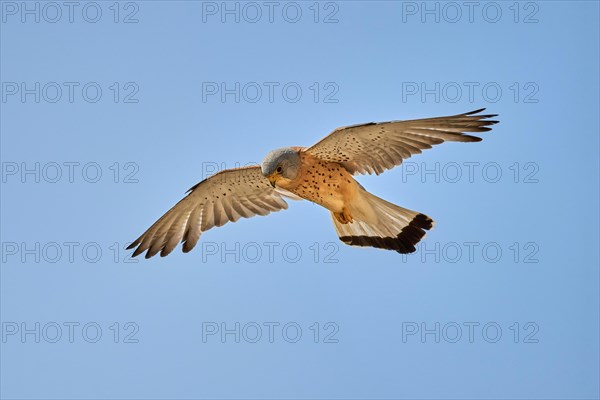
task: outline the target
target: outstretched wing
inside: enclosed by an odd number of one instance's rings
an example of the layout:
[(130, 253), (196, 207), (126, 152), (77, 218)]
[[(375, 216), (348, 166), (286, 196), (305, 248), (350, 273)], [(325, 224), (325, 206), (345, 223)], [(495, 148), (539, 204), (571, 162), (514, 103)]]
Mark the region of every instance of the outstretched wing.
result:
[(145, 232), (127, 248), (131, 249), (137, 247), (133, 254), (134, 257), (147, 250), (145, 257), (150, 258), (159, 252), (162, 257), (166, 256), (176, 247), (179, 242), (183, 242), (183, 252), (189, 252), (196, 244), (202, 232), (206, 231), (216, 226), (221, 226), (230, 221), (235, 222), (241, 217), (248, 218), (257, 215), (266, 215), (272, 212), (288, 208), (287, 203), (262, 174), (259, 166), (251, 166), (243, 168), (224, 170), (199, 183), (190, 189), (188, 195), (168, 211)]
[(394, 121), (379, 123), (370, 123), (339, 128), (305, 151), (310, 154), (321, 159), (342, 164), (350, 173), (354, 174), (358, 173), (379, 174), (400, 164), (406, 159), (410, 157), (445, 141), (467, 142), (475, 142), (483, 140), (478, 137), (465, 134), (465, 132), (474, 133), (492, 130), (489, 126), (499, 122), (487, 119), (497, 116), (496, 114), (477, 114), (486, 109), (481, 109), (474, 111), (453, 116), (403, 121)]

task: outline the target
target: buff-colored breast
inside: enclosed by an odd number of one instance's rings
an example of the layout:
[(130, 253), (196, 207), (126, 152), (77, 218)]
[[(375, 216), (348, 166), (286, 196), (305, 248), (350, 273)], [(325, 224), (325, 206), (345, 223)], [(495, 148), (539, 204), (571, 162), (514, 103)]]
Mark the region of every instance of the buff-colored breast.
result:
[(288, 190), (303, 198), (317, 203), (334, 212), (342, 212), (344, 206), (350, 202), (359, 188), (358, 184), (346, 169), (338, 163), (324, 161), (304, 152), (300, 152), (301, 164), (300, 171), (297, 178), (282, 187)]

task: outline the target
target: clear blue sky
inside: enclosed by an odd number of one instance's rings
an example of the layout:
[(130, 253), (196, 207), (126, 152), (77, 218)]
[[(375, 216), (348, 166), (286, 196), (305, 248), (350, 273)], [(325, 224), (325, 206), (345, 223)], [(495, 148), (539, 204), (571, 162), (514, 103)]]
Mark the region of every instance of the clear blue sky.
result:
[[(1, 322), (1, 398), (599, 398), (599, 210), (599, 9), (597, 1), (481, 2), (470, 8), (462, 3), (380, 2), (232, 3), (176, 1), (42, 3), (1, 1), (1, 29)], [(447, 143), (412, 159), (402, 168), (358, 180), (380, 197), (431, 216), (437, 224), (414, 255), (345, 246), (337, 238), (327, 211), (308, 202), (292, 202), (287, 211), (205, 232), (193, 253), (130, 262), (123, 248), (183, 196), (185, 190), (219, 168), (259, 162), (270, 149), (291, 145), (308, 146), (338, 126), (367, 122), (449, 115), (485, 107), (502, 121), (478, 144)]]

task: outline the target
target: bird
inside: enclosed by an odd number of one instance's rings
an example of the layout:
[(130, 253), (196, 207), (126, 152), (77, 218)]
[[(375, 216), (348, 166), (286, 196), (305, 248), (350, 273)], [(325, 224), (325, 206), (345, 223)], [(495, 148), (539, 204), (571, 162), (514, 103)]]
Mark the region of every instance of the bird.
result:
[(308, 200), (329, 210), (337, 235), (342, 242), (349, 245), (392, 250), (402, 254), (416, 252), (416, 245), (434, 225), (434, 221), (425, 214), (404, 208), (382, 199), (367, 191), (353, 176), (360, 174), (379, 174), (401, 164), (405, 159), (444, 142), (479, 142), (483, 138), (469, 134), (491, 131), (490, 126), (500, 122), (492, 119), (498, 114), (482, 114), (483, 109), (450, 116), (421, 119), (363, 123), (338, 128), (310, 147), (287, 147), (274, 150), (268, 153), (261, 164), (223, 170), (194, 185), (186, 192), (186, 196), (168, 211), (127, 247), (134, 257), (146, 252), (145, 259), (160, 253), (162, 257), (169, 255), (180, 242), (183, 253), (190, 252), (196, 245), (202, 233), (225, 224), (258, 215), (262, 216), (289, 208), (285, 199)]

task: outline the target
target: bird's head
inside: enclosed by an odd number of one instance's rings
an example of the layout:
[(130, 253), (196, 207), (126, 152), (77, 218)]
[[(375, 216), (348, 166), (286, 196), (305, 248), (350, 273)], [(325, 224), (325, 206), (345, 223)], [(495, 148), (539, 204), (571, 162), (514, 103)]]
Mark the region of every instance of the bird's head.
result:
[(300, 158), (299, 151), (293, 148), (288, 147), (274, 150), (267, 154), (261, 165), (262, 174), (269, 179), (272, 186), (275, 187), (277, 183), (284, 184), (296, 178), (300, 169)]

